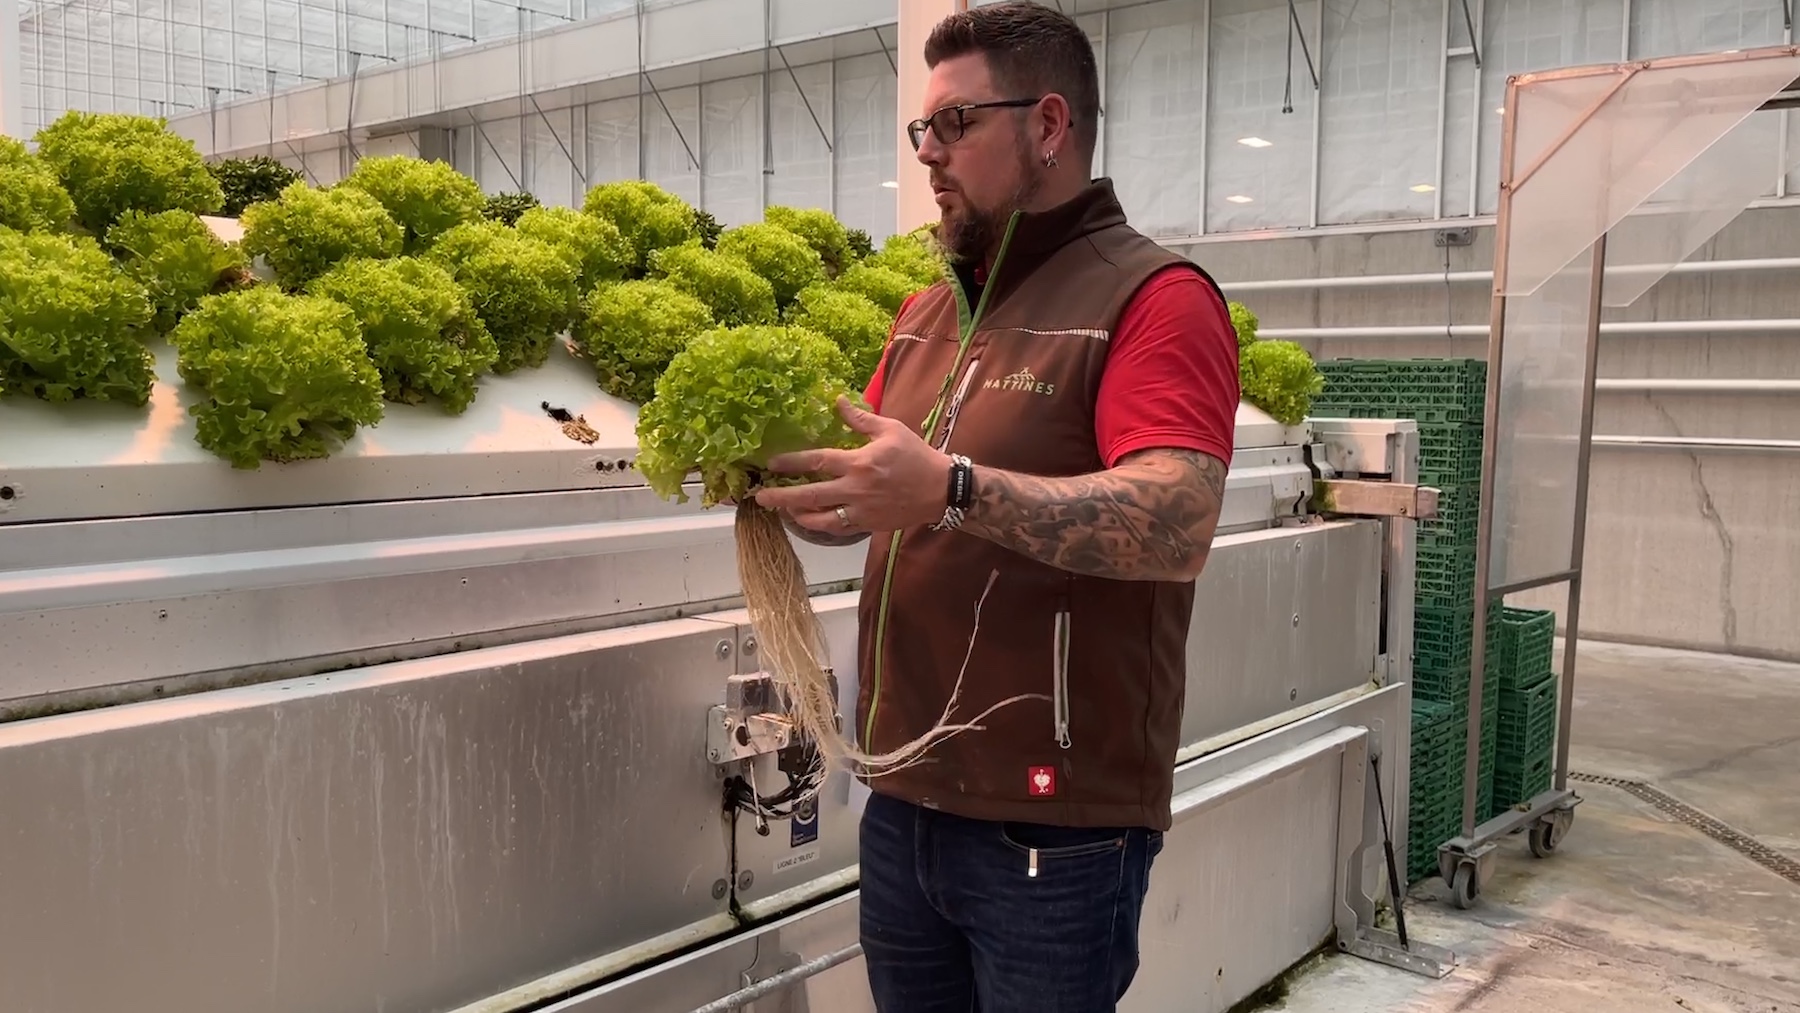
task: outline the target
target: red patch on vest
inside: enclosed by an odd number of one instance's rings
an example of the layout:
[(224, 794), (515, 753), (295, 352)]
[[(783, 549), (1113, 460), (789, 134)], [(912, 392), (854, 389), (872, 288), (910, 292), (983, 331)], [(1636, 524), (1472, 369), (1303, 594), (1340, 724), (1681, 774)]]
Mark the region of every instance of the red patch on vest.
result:
[(1035, 766), (1028, 769), (1028, 793), (1033, 796), (1053, 796), (1056, 791), (1056, 783), (1055, 768), (1048, 766)]

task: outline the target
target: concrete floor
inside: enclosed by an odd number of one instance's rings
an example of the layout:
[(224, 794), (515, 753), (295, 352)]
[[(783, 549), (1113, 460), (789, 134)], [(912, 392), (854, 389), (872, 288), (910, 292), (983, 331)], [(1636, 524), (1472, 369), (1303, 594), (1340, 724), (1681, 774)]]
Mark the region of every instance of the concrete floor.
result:
[[(1665, 1010), (1699, 1013), (1800, 1013), (1800, 886), (1616, 788), (1578, 783), (1581, 804), (1569, 835), (1549, 860), (1533, 859), (1521, 838), (1505, 841), (1493, 881), (1475, 910), (1458, 911), (1436, 878), (1416, 887), (1406, 912), (1414, 937), (1455, 951), (1461, 962), (1450, 976), (1435, 982), (1353, 958), (1330, 956), (1294, 975), (1287, 997), (1270, 1008), (1306, 1013), (1540, 1013), (1644, 1013)], [(1614, 645), (1584, 644), (1579, 654), (1571, 765), (1578, 772), (1647, 782), (1783, 853), (1800, 859), (1800, 666)]]

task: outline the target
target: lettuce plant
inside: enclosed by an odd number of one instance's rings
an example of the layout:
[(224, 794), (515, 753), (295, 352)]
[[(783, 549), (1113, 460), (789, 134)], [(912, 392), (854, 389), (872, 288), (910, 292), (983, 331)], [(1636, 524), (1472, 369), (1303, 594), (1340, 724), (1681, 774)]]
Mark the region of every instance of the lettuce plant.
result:
[(716, 250), (707, 250), (697, 240), (656, 251), (650, 257), (651, 276), (663, 278), (707, 304), (717, 321), (724, 326), (773, 323), (777, 318), (774, 286), (742, 259)]
[(788, 323), (814, 331), (831, 338), (848, 359), (850, 367), (849, 378), (861, 385), (866, 385), (881, 357), (892, 328), (894, 317), (862, 295), (827, 284), (816, 284), (801, 291), (786, 317)]
[(559, 249), (493, 221), (484, 220), (456, 226), (442, 235), (431, 248), (426, 257), (445, 266), (467, 292), (477, 313), (498, 347), (499, 356), (492, 369), (504, 375), (522, 367), (542, 366), (557, 336), (568, 327), (571, 308), (577, 303), (576, 269)]
[(701, 239), (696, 211), (680, 198), (655, 184), (640, 180), (621, 180), (601, 184), (589, 190), (584, 199), (582, 211), (609, 220), (632, 246), (631, 277), (641, 276), (649, 267), (650, 256), (655, 251)]
[(258, 154), (247, 158), (233, 158), (206, 165), (208, 170), (218, 182), (224, 195), (222, 214), (229, 217), (239, 217), (245, 208), (254, 203), (276, 199), (286, 187), (302, 179), (302, 175), (283, 163), (267, 155)]
[(380, 373), (384, 399), (415, 405), (435, 396), (448, 414), (462, 414), (476, 397), (478, 378), (498, 360), (499, 350), (466, 293), (443, 266), (417, 257), (384, 259), (356, 258), (344, 261), (309, 285), (308, 293), (328, 297), (348, 307), (356, 317), (368, 353)]
[(788, 306), (801, 289), (825, 278), (825, 267), (821, 256), (800, 236), (782, 227), (764, 222), (737, 227), (723, 232), (716, 248), (718, 253), (740, 259), (771, 284), (777, 310)]
[(63, 231), (70, 225), (75, 213), (72, 201), (51, 167), (36, 156), (29, 153), (23, 144), (9, 137), (0, 136), (0, 227), (22, 232)]
[(322, 296), (285, 294), (273, 286), (258, 286), (207, 297), (170, 333), (182, 379), (205, 392), (205, 398), (191, 406), (198, 444), (239, 468), (256, 469), (262, 461), (286, 462), (326, 457), (361, 427), (374, 425), (383, 417), (382, 380), (362, 341), (355, 316), (347, 306)]
[(237, 244), (223, 243), (200, 218), (187, 211), (172, 210), (153, 214), (128, 210), (107, 233), (106, 241), (127, 274), (145, 286), (155, 311), (154, 329), (165, 334), (206, 295), (249, 281), (249, 261)]
[(654, 396), (656, 382), (674, 356), (684, 348), (695, 335), (713, 326), (713, 316), (705, 303), (667, 281), (646, 279), (602, 284), (588, 298), (584, 318), (577, 327), (573, 338), (582, 355), (593, 365), (602, 391), (640, 405)]
[(364, 191), (381, 204), (403, 230), (403, 252), (413, 253), (425, 249), (440, 235), (457, 225), (480, 220), (487, 201), (477, 182), (445, 163), (404, 155), (364, 157), (339, 186)]
[(1310, 410), (1312, 399), (1324, 390), (1324, 379), (1317, 369), (1312, 358), (1302, 346), (1290, 341), (1260, 340), (1241, 348), (1239, 357), (1241, 398), (1263, 411), (1284, 425), (1296, 425), (1303, 421)]
[(581, 293), (587, 293), (600, 283), (622, 279), (631, 266), (634, 253), (631, 245), (610, 221), (564, 207), (538, 207), (526, 211), (518, 217), (515, 227), (520, 234), (549, 244), (565, 256), (578, 272), (577, 284)]
[(243, 249), (252, 256), (265, 258), (282, 287), (296, 292), (338, 263), (352, 257), (390, 257), (402, 253), (402, 228), (376, 199), (359, 189), (339, 186), (324, 191), (299, 181), (285, 188), (277, 200), (249, 205), (240, 220), (244, 230)]
[(39, 156), (50, 165), (71, 197), (79, 223), (93, 235), (100, 236), (129, 209), (152, 213), (167, 210), (184, 210), (199, 214), (216, 214), (224, 204), (223, 192), (192, 142), (169, 131), (164, 120), (137, 115), (69, 111), (38, 133)]
[(891, 315), (896, 315), (907, 297), (930, 284), (887, 267), (879, 266), (865, 261), (850, 268), (834, 284), (841, 289), (862, 295)]
[(153, 313), (144, 287), (123, 273), (93, 239), (49, 233), (25, 234), (0, 227), (0, 383), (10, 393), (28, 393), (55, 403), (80, 398), (126, 402), (137, 407), (147, 403), (155, 378), (153, 357), (143, 342), (143, 332)]
[[(818, 253), (829, 278), (835, 278), (859, 258), (853, 251), (851, 242), (852, 234), (837, 218), (827, 211), (815, 208), (797, 208), (780, 205), (768, 207), (764, 213), (765, 221), (799, 236)], [(863, 240), (867, 242), (867, 234), (862, 233)]]

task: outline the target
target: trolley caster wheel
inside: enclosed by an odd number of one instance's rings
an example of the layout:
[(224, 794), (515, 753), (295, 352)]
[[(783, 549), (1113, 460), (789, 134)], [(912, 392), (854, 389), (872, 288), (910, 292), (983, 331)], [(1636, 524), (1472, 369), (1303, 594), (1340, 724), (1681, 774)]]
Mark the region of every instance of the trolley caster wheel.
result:
[(1545, 859), (1555, 852), (1566, 832), (1567, 826), (1565, 822), (1552, 818), (1548, 818), (1537, 821), (1531, 828), (1529, 835), (1529, 847), (1532, 854), (1539, 859)]
[(1480, 895), (1480, 885), (1475, 864), (1471, 862), (1459, 865), (1454, 874), (1451, 884), (1452, 899), (1458, 909), (1467, 910), (1473, 908)]

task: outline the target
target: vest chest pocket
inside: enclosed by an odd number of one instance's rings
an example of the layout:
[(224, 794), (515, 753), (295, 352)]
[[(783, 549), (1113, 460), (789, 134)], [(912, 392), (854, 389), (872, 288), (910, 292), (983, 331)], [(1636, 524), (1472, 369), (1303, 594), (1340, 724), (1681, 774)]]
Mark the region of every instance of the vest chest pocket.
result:
[(1092, 409), (1082, 378), (1065, 369), (1042, 373), (1022, 359), (1013, 349), (973, 347), (962, 371), (955, 377), (933, 445), (967, 454), (979, 465), (1043, 474), (1072, 474), (1096, 469)]

